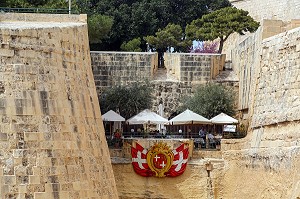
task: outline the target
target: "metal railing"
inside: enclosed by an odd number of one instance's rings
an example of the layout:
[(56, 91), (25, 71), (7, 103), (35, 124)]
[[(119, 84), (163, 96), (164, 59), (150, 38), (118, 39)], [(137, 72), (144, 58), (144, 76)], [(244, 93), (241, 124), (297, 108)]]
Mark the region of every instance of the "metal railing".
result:
[[(59, 9), (41, 8), (14, 8), (0, 7), (0, 14), (1, 12), (16, 13), (44, 13), (61, 14), (68, 14), (69, 12), (69, 10), (67, 9)], [(74, 11), (72, 11), (72, 14), (77, 14), (79, 13), (74, 13)]]

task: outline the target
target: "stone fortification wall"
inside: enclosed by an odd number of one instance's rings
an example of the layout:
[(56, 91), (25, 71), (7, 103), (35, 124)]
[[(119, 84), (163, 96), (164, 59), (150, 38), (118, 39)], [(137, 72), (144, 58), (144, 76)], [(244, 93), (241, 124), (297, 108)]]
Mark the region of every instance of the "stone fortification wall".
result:
[(240, 37), (240, 39), (237, 39), (235, 44), (236, 46), (230, 52), (232, 64), (236, 73), (238, 74), (239, 80), (239, 89), (238, 110), (244, 110), (248, 109), (251, 105), (252, 98), (253, 94), (252, 91), (253, 91), (252, 87), (255, 86), (255, 70), (260, 63), (261, 45), (262, 38), (261, 37), (261, 27), (255, 34), (251, 34), (246, 37)]
[(154, 88), (154, 94), (155, 99), (153, 103), (153, 110), (157, 109), (158, 105), (162, 102), (164, 106), (165, 118), (171, 115), (178, 107), (180, 103), (180, 99), (185, 96), (189, 95), (193, 92), (193, 88), (199, 84), (206, 83), (216, 77), (225, 66), (225, 55), (215, 54), (208, 55), (204, 54), (171, 53), (166, 53), (164, 57), (165, 61), (166, 73), (164, 77), (157, 77), (162, 74), (157, 74), (157, 53), (144, 53), (122, 52), (91, 52), (92, 67), (96, 86), (99, 95), (103, 89), (118, 85), (126, 85), (138, 81), (142, 81), (149, 80)]
[(117, 186), (120, 198), (125, 199), (143, 199), (147, 198), (156, 199), (196, 199), (219, 198), (227, 198), (223, 196), (223, 178), (222, 180), (224, 163), (222, 160), (218, 162), (214, 163), (214, 167), (209, 178), (207, 173), (206, 164), (210, 161), (201, 159), (189, 162), (185, 171), (181, 176), (175, 177), (155, 178), (157, 177), (142, 177), (135, 173), (130, 162), (117, 163), (113, 163), (113, 167), (116, 179)]
[(262, 49), (261, 65), (259, 70), (255, 92), (255, 98), (252, 126), (257, 127), (289, 121), (296, 121), (300, 119), (299, 111), (300, 109), (300, 92), (299, 88), (300, 82), (299, 74), (300, 60), (300, 46), (299, 42), (300, 38), (300, 28), (297, 28), (270, 38), (263, 41), (262, 45)]
[(160, 103), (162, 103), (164, 108), (164, 117), (168, 118), (171, 114), (175, 112), (181, 104), (180, 104), (183, 97), (191, 95), (193, 91), (193, 85), (177, 81), (152, 81), (151, 84), (153, 85), (154, 91), (153, 95), (155, 98), (152, 109), (156, 111)]
[(299, 19), (300, 17), (300, 1), (298, 0), (263, 0), (265, 1), (257, 0), (230, 0), (231, 3), (236, 7), (240, 9), (247, 10), (251, 16), (255, 19), (259, 21), (261, 21), (264, 19), (277, 19), (281, 20), (288, 21), (292, 19)]
[[(249, 99), (249, 112), (251, 125), (247, 137), (241, 140), (222, 140), (222, 145), (223, 157), (228, 165), (225, 169), (224, 178), (224, 182), (227, 186), (223, 189), (224, 198), (261, 198), (265, 199), (278, 198), (300, 198), (300, 175), (298, 175), (300, 163), (299, 158), (300, 153), (299, 140), (299, 110), (300, 106), (299, 95), (299, 87), (300, 47), (299, 43), (300, 37), (300, 27), (286, 32), (263, 40), (259, 44), (261, 49), (258, 54), (252, 53), (255, 58), (254, 66), (251, 81), (250, 93), (253, 97)], [(255, 38), (252, 38), (253, 42), (245, 43), (244, 49), (252, 50)], [(240, 64), (242, 65), (244, 61), (243, 57)], [(258, 181), (261, 186), (256, 186)]]
[(86, 23), (87, 21), (87, 15), (82, 14), (80, 15), (59, 14), (41, 14), (23, 13), (1, 13), (0, 18), (0, 22), (3, 21), (13, 21), (40, 22), (79, 22)]
[[(60, 199), (85, 198), (118, 198), (115, 182), (106, 141), (91, 67), (86, 23), (74, 22), (36, 22), (20, 21), (17, 14), (15, 20), (7, 21), (1, 19), (0, 26), (0, 157), (0, 198)], [(51, 20), (51, 15), (36, 15), (36, 18), (47, 18)]]
[(91, 56), (93, 72), (96, 86), (99, 93), (104, 88), (113, 86), (118, 85), (126, 85), (132, 83), (132, 82), (143, 81), (147, 79), (150, 80), (157, 69), (157, 53), (144, 53), (122, 52), (100, 52), (92, 51)]
[(263, 27), (262, 34), (262, 38), (264, 39), (281, 33), (286, 31), (291, 30), (295, 28), (300, 27), (300, 19), (294, 19), (285, 22), (281, 20), (270, 20), (264, 19), (262, 23), (262, 29)]
[(192, 53), (194, 54), (188, 53), (165, 53), (164, 57), (165, 61), (165, 67), (167, 68), (167, 72), (175, 76), (179, 81), (184, 82), (188, 82), (197, 84), (201, 83), (205, 83), (216, 77), (225, 66), (225, 55), (217, 54), (198, 54)]

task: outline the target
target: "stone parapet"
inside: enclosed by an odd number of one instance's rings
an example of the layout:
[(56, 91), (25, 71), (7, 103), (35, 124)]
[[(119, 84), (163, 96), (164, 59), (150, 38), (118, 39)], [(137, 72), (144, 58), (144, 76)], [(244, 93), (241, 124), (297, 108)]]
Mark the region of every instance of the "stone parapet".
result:
[(167, 72), (175, 76), (178, 80), (183, 82), (198, 83), (205, 83), (216, 77), (225, 66), (225, 55), (217, 54), (207, 54), (185, 53), (165, 53), (164, 57), (165, 61), (165, 67), (167, 68)]
[(105, 52), (91, 51), (91, 57), (94, 77), (96, 86), (99, 93), (104, 88), (119, 85), (126, 85), (131, 83), (140, 81), (151, 80), (153, 76), (157, 69), (157, 53), (145, 53), (123, 52)]
[(29, 13), (1, 13), (0, 16), (0, 22), (3, 21), (13, 21), (40, 22), (70, 22), (74, 23), (75, 22), (79, 22), (86, 23), (87, 21), (87, 15), (85, 14), (76, 15), (72, 14), (53, 14)]

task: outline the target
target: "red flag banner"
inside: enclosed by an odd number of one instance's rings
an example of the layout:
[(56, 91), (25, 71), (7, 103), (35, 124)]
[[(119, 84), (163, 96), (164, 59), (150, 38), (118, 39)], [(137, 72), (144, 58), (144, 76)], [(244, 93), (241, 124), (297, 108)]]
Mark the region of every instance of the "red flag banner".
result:
[(164, 176), (174, 177), (178, 176), (184, 173), (187, 165), (189, 153), (189, 148), (185, 144), (181, 144), (181, 145), (172, 151), (168, 145), (164, 143), (157, 143), (152, 146), (148, 151), (141, 146), (141, 145), (136, 142), (135, 147), (131, 147), (132, 160), (132, 164), (134, 169), (136, 173), (142, 176), (147, 177), (153, 176), (160, 177), (166, 177)]
[(132, 163), (134, 169), (136, 173), (142, 176), (146, 177), (153, 176), (154, 173), (153, 172), (149, 167), (146, 159), (147, 155), (147, 150), (142, 147), (142, 146), (137, 143), (136, 142), (136, 147), (131, 147)]
[(187, 165), (189, 152), (189, 148), (185, 148), (184, 145), (185, 144), (183, 144), (179, 146), (179, 147), (172, 151), (174, 155), (174, 157), (172, 165), (168, 172), (167, 171), (166, 176), (175, 177), (181, 175), (185, 170)]

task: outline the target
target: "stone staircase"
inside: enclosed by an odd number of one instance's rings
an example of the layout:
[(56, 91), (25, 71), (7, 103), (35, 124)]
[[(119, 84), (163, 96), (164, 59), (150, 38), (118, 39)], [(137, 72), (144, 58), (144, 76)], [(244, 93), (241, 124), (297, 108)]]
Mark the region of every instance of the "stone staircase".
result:
[(236, 73), (232, 68), (232, 64), (231, 61), (226, 61), (225, 66), (223, 72), (222, 70), (218, 76), (216, 76), (216, 77), (213, 81), (221, 83), (224, 82), (237, 82), (239, 81), (238, 77)]

